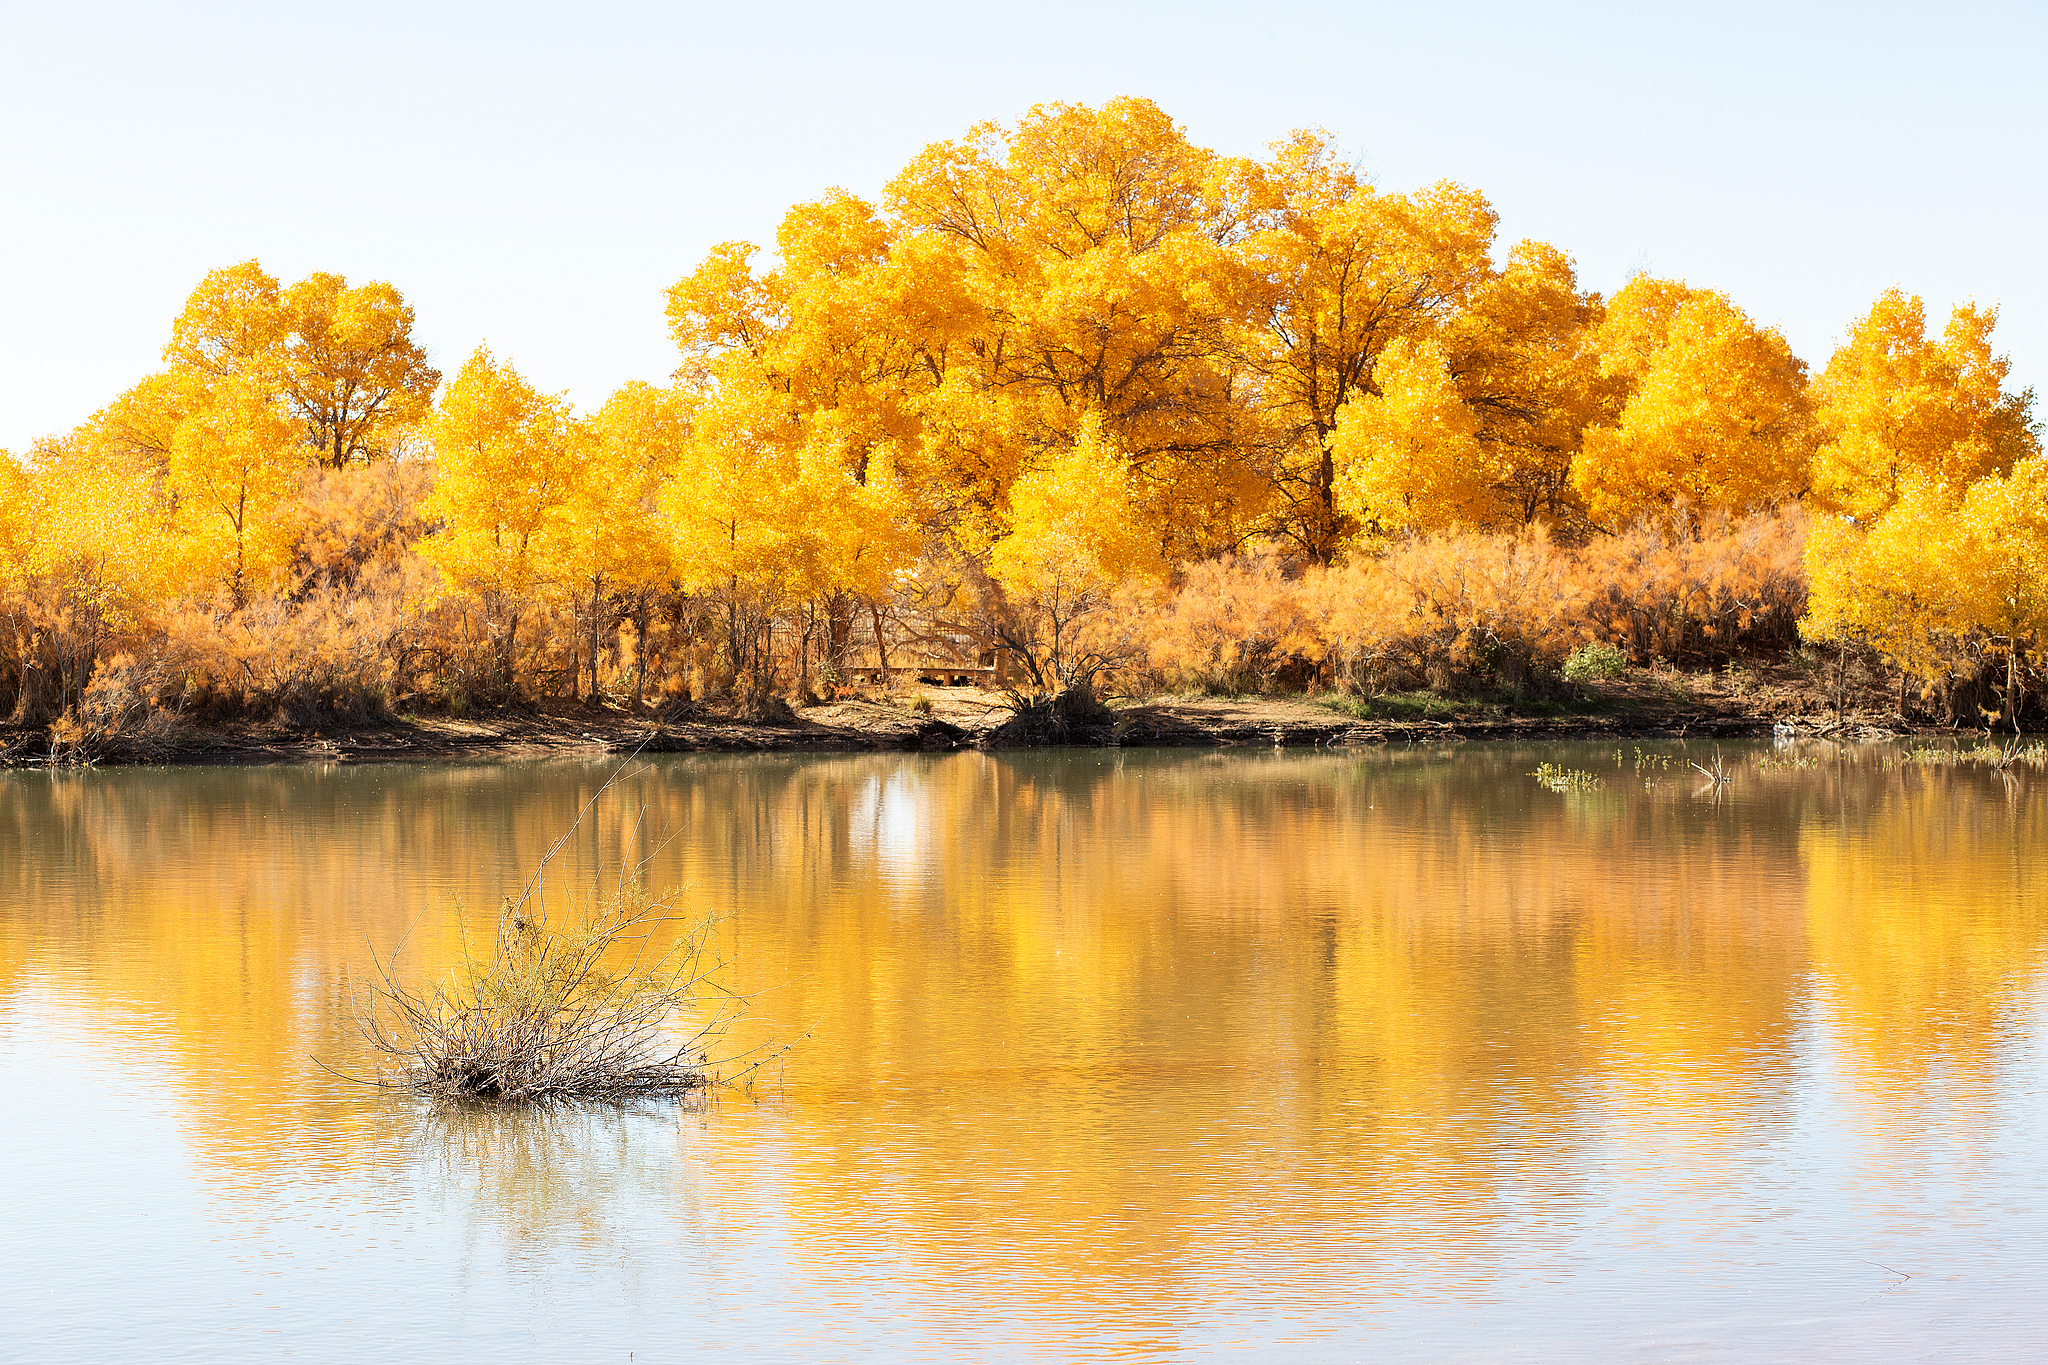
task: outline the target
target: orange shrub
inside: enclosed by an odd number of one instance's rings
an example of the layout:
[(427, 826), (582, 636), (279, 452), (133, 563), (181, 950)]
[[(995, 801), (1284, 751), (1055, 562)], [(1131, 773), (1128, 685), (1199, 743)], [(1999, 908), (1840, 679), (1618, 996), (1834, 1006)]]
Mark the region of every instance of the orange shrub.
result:
[(305, 723), (327, 715), (380, 715), (402, 687), (409, 665), (417, 669), (425, 639), (432, 632), (427, 597), (433, 586), (429, 570), (413, 556), (392, 564), (372, 564), (347, 585), (325, 585), (309, 590), (297, 601), (274, 595), (257, 598), (239, 611), (185, 607), (167, 614), (160, 649), (166, 659), (175, 660), (182, 673), (181, 705), (217, 714), (252, 714)]
[(1247, 553), (1188, 565), (1174, 593), (1146, 615), (1143, 625), (1146, 658), (1152, 671), (1170, 686), (1222, 693), (1266, 692), (1278, 681), (1293, 681), (1297, 686), (1319, 668), (1327, 648), (1322, 623), (1304, 594), (1302, 575), (1290, 572), (1278, 547), (1267, 543)]
[(1334, 567), (1291, 567), (1275, 546), (1187, 567), (1170, 595), (1143, 617), (1147, 662), (1153, 680), (1170, 686), (1234, 692), (1321, 681), (1367, 691), (1407, 688), (1497, 687), (1517, 692), (1547, 685), (1571, 650), (1592, 639), (1616, 643), (1641, 664), (1657, 659), (1711, 663), (1745, 651), (1792, 645), (1806, 590), (1801, 558), (1808, 519), (1797, 505), (1750, 515), (1641, 525), (1575, 548), (1558, 547), (1541, 528), (1510, 533), (1448, 532), (1399, 537), (1380, 551)]
[(1586, 634), (1623, 646), (1638, 665), (1660, 658), (1694, 662), (1720, 661), (1744, 650), (1792, 645), (1807, 596), (1803, 554), (1810, 518), (1802, 504), (1737, 517), (1711, 513), (1696, 522), (1640, 523), (1614, 536), (1597, 538), (1577, 553), (1587, 594), (1584, 609)]
[(1577, 640), (1577, 606), (1583, 590), (1572, 581), (1571, 562), (1540, 529), (1509, 534), (1461, 532), (1403, 538), (1378, 558), (1357, 560), (1312, 576), (1312, 590), (1326, 620), (1331, 653), (1340, 663), (1339, 679), (1363, 690), (1422, 685), (1441, 691), (1476, 681), (1521, 690), (1549, 674)]
[(296, 515), (299, 528), (291, 573), (300, 590), (318, 583), (350, 583), (372, 562), (392, 562), (407, 552), (430, 528), (424, 505), (433, 483), (431, 466), (414, 461), (387, 461), (338, 469), (320, 466), (302, 472)]

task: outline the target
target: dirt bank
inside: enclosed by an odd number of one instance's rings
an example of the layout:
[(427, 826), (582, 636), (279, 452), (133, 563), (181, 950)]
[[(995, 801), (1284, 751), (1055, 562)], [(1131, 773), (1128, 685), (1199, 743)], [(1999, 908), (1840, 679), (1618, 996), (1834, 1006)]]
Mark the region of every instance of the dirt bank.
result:
[[(1773, 730), (1846, 737), (1941, 732), (1900, 722), (1894, 698), (1869, 693), (1849, 697), (1840, 717), (1810, 674), (1783, 667), (1732, 674), (1639, 672), (1620, 682), (1584, 685), (1562, 699), (1523, 701), (1414, 694), (1366, 699), (1152, 697), (1114, 703), (1107, 722), (1089, 741), (1130, 746), (1339, 746), (1423, 740), (1622, 738), (1769, 735)], [(518, 708), (468, 717), (413, 716), (311, 729), (252, 723), (172, 729), (102, 742), (89, 757), (100, 763), (354, 762), (524, 758), (550, 755), (643, 752), (775, 752), (916, 750), (1003, 747), (997, 728), (1012, 715), (998, 695), (976, 689), (927, 686), (915, 692), (844, 700), (798, 710), (788, 722), (755, 722), (704, 711), (663, 720), (577, 706)], [(0, 767), (50, 763), (49, 742), (40, 731), (0, 727)]]

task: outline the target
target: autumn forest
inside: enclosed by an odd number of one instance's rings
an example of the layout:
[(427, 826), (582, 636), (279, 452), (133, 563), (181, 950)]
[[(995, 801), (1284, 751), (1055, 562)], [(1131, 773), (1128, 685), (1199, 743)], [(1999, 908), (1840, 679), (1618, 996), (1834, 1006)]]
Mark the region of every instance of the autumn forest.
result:
[(630, 383), (584, 413), (485, 347), (438, 373), (397, 287), (318, 273), (287, 283), (250, 260), (206, 275), (171, 325), (162, 365), (70, 432), (0, 458), (0, 718), (74, 737), (233, 716), (292, 721), (566, 698), (642, 711), (692, 699), (756, 716), (934, 661), (982, 671), (1017, 693), (1422, 689), (1541, 697), (1589, 646), (1634, 665), (1708, 666), (1808, 649), (1862, 661), (1920, 719), (2017, 719), (2041, 687), (2048, 616), (2048, 467), (2029, 392), (2011, 392), (1987, 306), (1929, 319), (1919, 297), (1889, 289), (1811, 364), (1715, 289), (1638, 274), (1607, 298), (1583, 288), (1563, 247), (1500, 240), (1487, 198), (1451, 182), (1399, 193), (1369, 184), (1323, 132), (1297, 132), (1255, 162), (1199, 148), (1154, 104), (1126, 98), (1098, 108), (1054, 104), (927, 148), (871, 203), (837, 190), (788, 210), (770, 250), (728, 242), (680, 278), (665, 300), (678, 363), (666, 384)]

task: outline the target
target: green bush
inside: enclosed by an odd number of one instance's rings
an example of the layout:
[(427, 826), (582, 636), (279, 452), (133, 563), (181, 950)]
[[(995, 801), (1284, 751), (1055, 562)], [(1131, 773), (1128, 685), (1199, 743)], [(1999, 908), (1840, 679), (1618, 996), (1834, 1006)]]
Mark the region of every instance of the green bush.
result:
[(1626, 670), (1626, 656), (1620, 648), (1610, 643), (1594, 641), (1580, 646), (1569, 655), (1563, 666), (1563, 676), (1569, 681), (1578, 682), (1615, 680), (1623, 676)]

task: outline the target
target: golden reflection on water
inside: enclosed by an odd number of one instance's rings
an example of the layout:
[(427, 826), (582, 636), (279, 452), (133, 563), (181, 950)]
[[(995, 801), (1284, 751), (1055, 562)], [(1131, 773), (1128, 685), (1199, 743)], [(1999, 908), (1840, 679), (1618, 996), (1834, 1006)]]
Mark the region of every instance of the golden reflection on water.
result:
[(1807, 879), (1807, 917), (1815, 967), (1826, 985), (1839, 1048), (1878, 1124), (1914, 1122), (1918, 1105), (1939, 1097), (1982, 1114), (1996, 1087), (1996, 1059), (2039, 976), (2048, 927), (2048, 848), (2042, 837), (2041, 802), (2015, 783), (1909, 770), (1887, 773), (1882, 798), (1859, 811), (1842, 809), (1802, 825), (1799, 844)]
[(661, 843), (651, 880), (722, 916), (736, 986), (757, 995), (745, 1045), (805, 1035), (755, 1098), (730, 1098), (687, 1120), (674, 1146), (639, 1152), (593, 1118), (421, 1117), (365, 1097), (313, 1066), (366, 1067), (343, 1008), (348, 972), (403, 940), (418, 971), (449, 961), (459, 937), (451, 902), (485, 915), (572, 821), (607, 773), (587, 764), (32, 774), (0, 780), (0, 998), (47, 981), (136, 1047), (179, 1094), (199, 1156), (226, 1182), (353, 1178), (367, 1163), (474, 1191), (473, 1213), (512, 1240), (606, 1240), (622, 1202), (665, 1204), (693, 1228), (775, 1218), (798, 1259), (821, 1269), (879, 1263), (926, 1292), (1115, 1314), (1134, 1350), (1183, 1329), (1194, 1304), (1335, 1293), (1382, 1295), (1486, 1282), (1503, 1241), (1568, 1237), (1586, 1199), (1588, 1145), (1620, 1143), (1626, 1164), (1703, 1176), (1784, 1136), (1816, 1045), (1838, 1060), (1875, 1143), (1935, 1105), (1982, 1115), (2048, 945), (2048, 831), (2033, 777), (2018, 792), (1971, 770), (1886, 767), (1874, 753), (1742, 778), (1718, 805), (1674, 772), (1586, 750), (1604, 785), (1559, 796), (1534, 786), (1528, 752), (1475, 747), (1338, 756), (1122, 754), (658, 760), (592, 811), (565, 861), (576, 869), (618, 865), (642, 827)]

